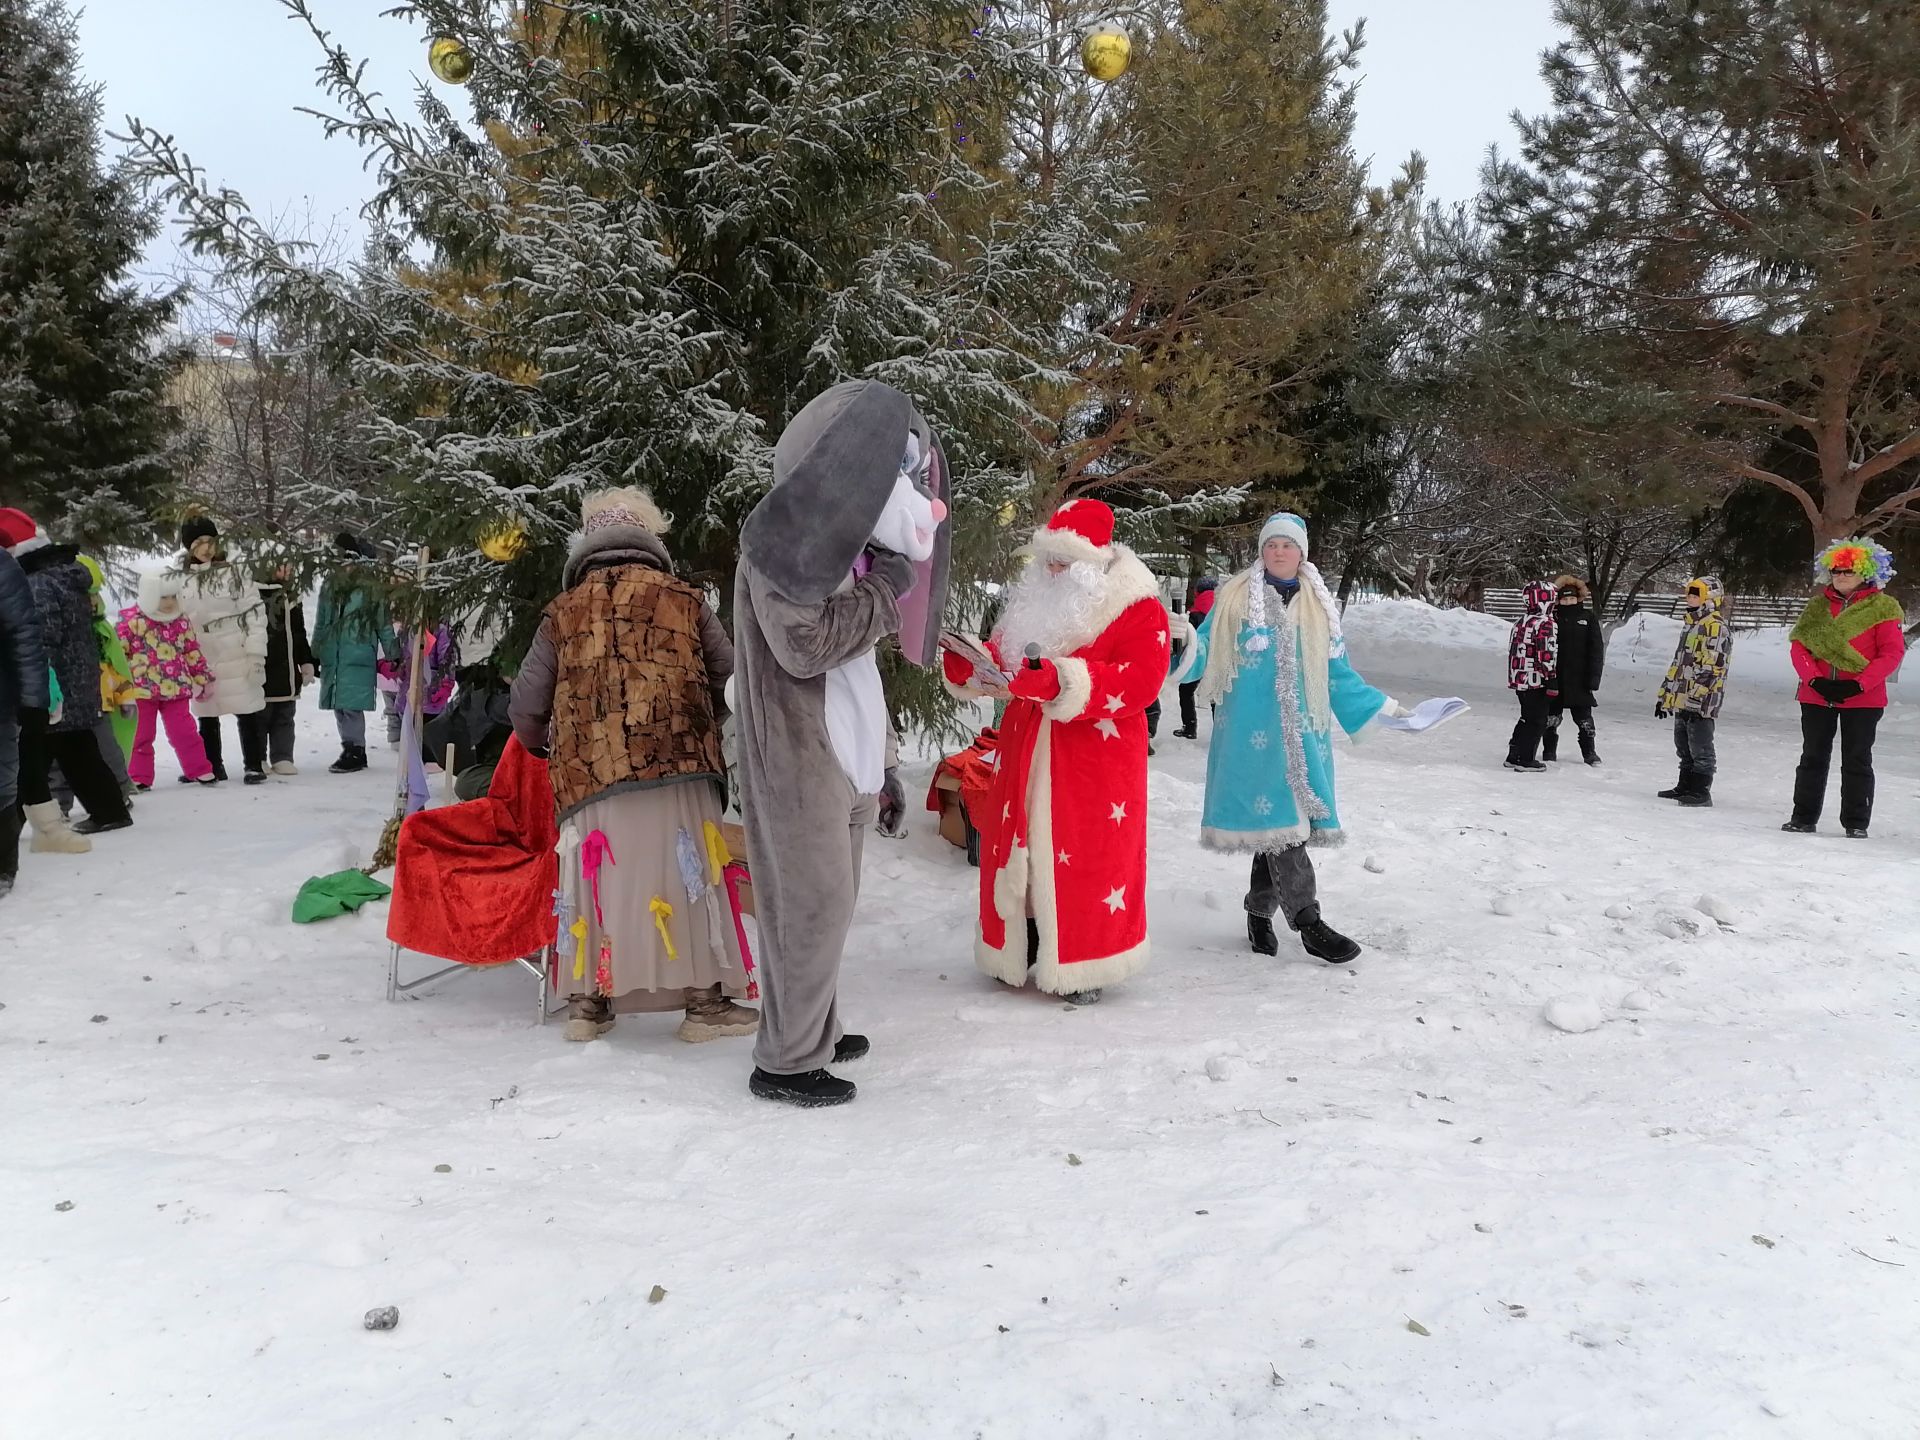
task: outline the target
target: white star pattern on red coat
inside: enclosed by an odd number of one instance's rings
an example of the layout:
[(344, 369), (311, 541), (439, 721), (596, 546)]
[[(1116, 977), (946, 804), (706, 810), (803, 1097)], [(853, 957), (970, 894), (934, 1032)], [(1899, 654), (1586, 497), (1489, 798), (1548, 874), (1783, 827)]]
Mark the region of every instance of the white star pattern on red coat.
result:
[(1168, 645), (1169, 636), (1168, 631), (1163, 629), (1157, 633), (1157, 641), (1163, 648)]
[(1003, 823), (1010, 819), (1011, 808), (1010, 803), (1003, 803), (1003, 813), (1002, 817)]
[(1061, 867), (1069, 867), (1071, 858), (1069, 852), (1059, 851), (1056, 855), (1056, 863)]
[(1119, 732), (1116, 723), (1109, 718), (1103, 718), (1095, 722), (1095, 729), (1107, 739), (1117, 738)]
[(1114, 889), (1103, 899), (1111, 914), (1125, 908), (1125, 892), (1123, 886)]
[(1105, 702), (1105, 708), (1109, 714), (1118, 714), (1124, 707), (1125, 701), (1117, 694), (1108, 696)]
[(1126, 820), (1126, 805), (1123, 801), (1112, 804), (1110, 818), (1113, 823), (1120, 823)]
[(1121, 661), (1114, 663), (1113, 668), (1116, 673), (1123, 673), (1129, 668), (1130, 662)]

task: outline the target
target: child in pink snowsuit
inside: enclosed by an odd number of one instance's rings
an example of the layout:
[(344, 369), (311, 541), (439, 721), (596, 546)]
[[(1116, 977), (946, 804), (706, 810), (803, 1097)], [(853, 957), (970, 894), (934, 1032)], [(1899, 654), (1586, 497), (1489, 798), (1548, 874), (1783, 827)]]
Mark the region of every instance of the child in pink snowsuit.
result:
[(154, 780), (155, 731), (163, 725), (182, 770), (181, 780), (212, 785), (214, 774), (190, 708), (192, 699), (212, 683), (212, 674), (199, 646), (194, 629), (181, 604), (182, 579), (177, 572), (148, 571), (140, 576), (138, 604), (123, 609), (116, 628), (128, 658), (137, 712), (134, 746), (128, 761), (128, 777), (139, 791), (149, 791)]

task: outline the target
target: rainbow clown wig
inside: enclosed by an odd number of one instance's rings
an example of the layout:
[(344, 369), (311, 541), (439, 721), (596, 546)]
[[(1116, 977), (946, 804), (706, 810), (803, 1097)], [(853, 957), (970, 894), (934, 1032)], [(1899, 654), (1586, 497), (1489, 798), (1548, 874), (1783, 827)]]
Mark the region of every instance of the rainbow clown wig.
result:
[(1817, 573), (1824, 579), (1836, 571), (1856, 573), (1869, 583), (1882, 588), (1894, 577), (1895, 571), (1891, 554), (1884, 546), (1867, 539), (1851, 538), (1835, 542), (1820, 554), (1816, 562)]

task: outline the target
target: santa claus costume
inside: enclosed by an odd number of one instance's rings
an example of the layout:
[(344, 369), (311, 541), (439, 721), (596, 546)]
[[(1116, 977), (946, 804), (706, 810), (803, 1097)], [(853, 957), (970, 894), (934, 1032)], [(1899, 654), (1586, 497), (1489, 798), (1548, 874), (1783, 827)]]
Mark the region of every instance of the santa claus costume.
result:
[[(988, 647), (1009, 680), (1011, 699), (1000, 729), (1000, 764), (983, 818), (976, 962), (986, 974), (1015, 987), (1031, 977), (1040, 990), (1084, 1004), (1143, 967), (1148, 959), (1146, 880), (1147, 706), (1157, 698), (1169, 671), (1169, 620), (1154, 577), (1128, 548), (1113, 541), (1114, 513), (1098, 501), (1076, 500), (1062, 506), (1032, 541), (1030, 568), (1014, 590)], [(973, 667), (949, 654), (945, 673), (956, 691), (967, 694)]]

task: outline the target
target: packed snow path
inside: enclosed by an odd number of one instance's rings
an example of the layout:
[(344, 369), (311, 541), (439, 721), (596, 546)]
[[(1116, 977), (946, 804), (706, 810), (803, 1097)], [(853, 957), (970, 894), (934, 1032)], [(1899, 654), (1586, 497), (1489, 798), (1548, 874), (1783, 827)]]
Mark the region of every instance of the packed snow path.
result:
[[(532, 1023), (531, 980), (507, 971), (460, 978), (405, 1004), (385, 1001), (384, 907), (302, 929), (286, 919), (301, 880), (363, 859), (378, 832), (390, 776), (329, 777), (329, 717), (303, 712), (299, 778), (204, 793), (162, 783), (90, 858), (26, 857), (19, 892), (0, 906), (0, 1052), (10, 1111), (0, 1189), (0, 1431), (13, 1440), (256, 1436), (661, 1437), (1580, 1437), (1895, 1437), (1920, 1413), (1920, 1048), (1915, 1041), (1920, 922), (1920, 716), (1896, 702), (1879, 738), (1880, 805), (1872, 842), (1781, 835), (1798, 735), (1776, 634), (1737, 644), (1713, 810), (1683, 811), (1651, 795), (1674, 778), (1668, 726), (1650, 714), (1674, 631), (1657, 623), (1617, 635), (1599, 717), (1604, 768), (1515, 777), (1498, 768), (1513, 707), (1499, 687), (1503, 626), (1384, 603), (1349, 617), (1356, 664), (1403, 701), (1459, 692), (1476, 710), (1430, 736), (1381, 735), (1340, 755), (1347, 848), (1318, 854), (1327, 917), (1368, 946), (1349, 969), (1248, 953), (1240, 909), (1245, 865), (1196, 848), (1203, 746), (1174, 739), (1172, 693), (1151, 780), (1153, 965), (1087, 1011), (985, 981), (969, 958), (975, 874), (917, 810), (907, 842), (871, 841), (843, 1009), (875, 1042), (852, 1107), (802, 1114), (748, 1096), (749, 1041), (678, 1044), (671, 1017), (624, 1018), (609, 1040), (577, 1046)], [(397, 1305), (398, 1329), (369, 1334), (362, 1314)]]

